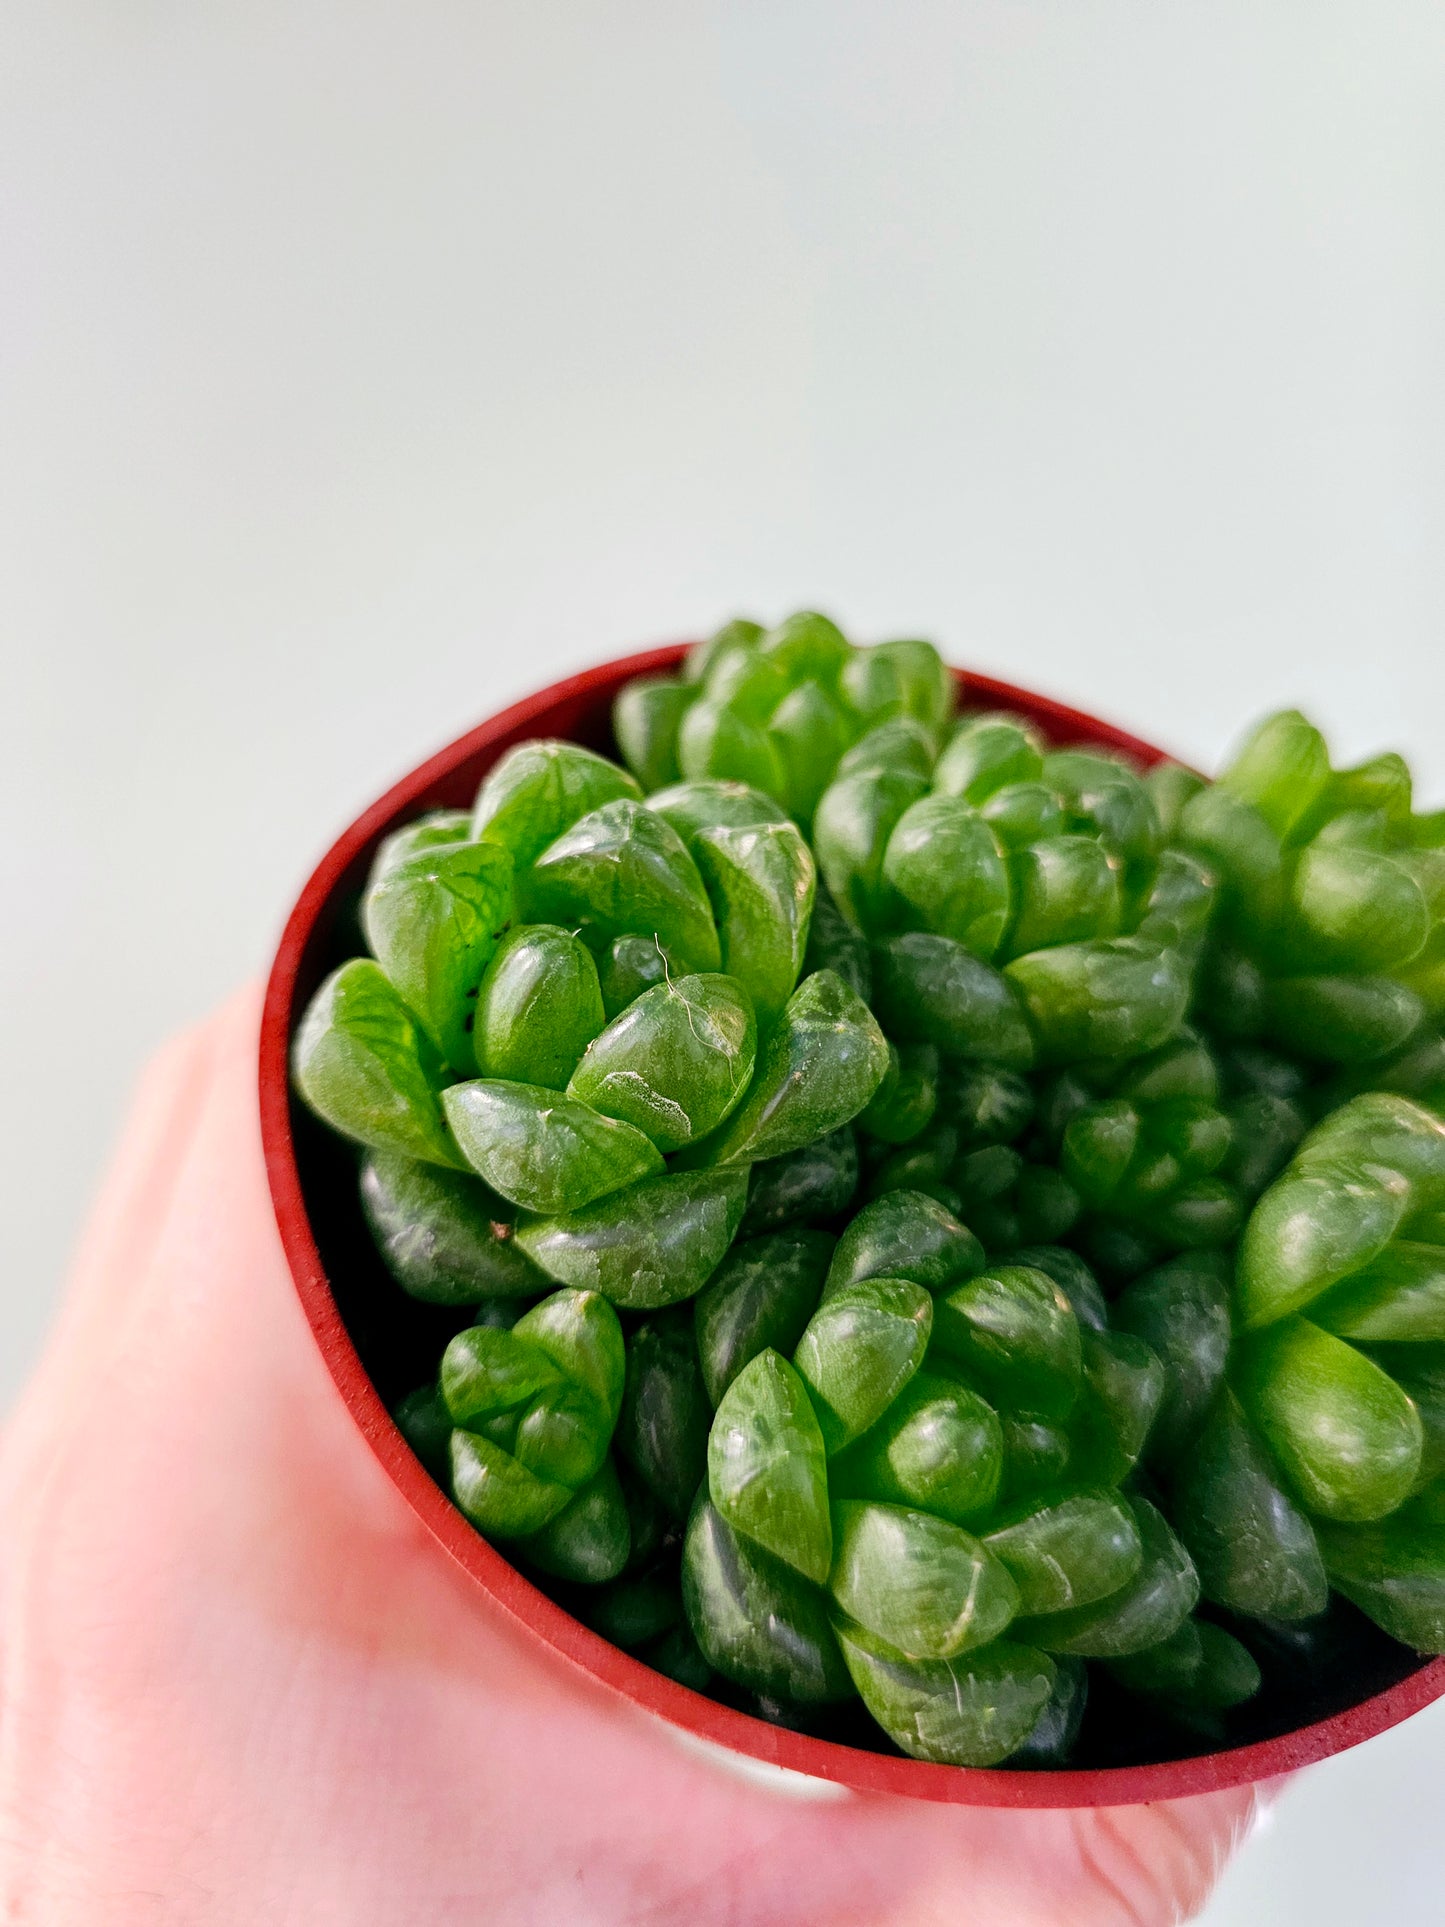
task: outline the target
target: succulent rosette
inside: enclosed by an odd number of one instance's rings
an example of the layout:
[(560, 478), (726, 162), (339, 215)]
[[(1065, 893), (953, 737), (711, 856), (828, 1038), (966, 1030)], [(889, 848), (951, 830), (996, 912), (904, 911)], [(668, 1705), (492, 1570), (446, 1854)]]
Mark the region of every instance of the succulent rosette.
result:
[(957, 680), (926, 642), (853, 646), (827, 617), (803, 612), (770, 629), (735, 620), (667, 675), (627, 684), (614, 709), (618, 761), (567, 741), (522, 742), (490, 769), (471, 811), (432, 811), (381, 844), (359, 907), (365, 946), (321, 984), (293, 1039), (296, 1091), (356, 1151), (360, 1214), (399, 1298), (429, 1307), (430, 1376), (396, 1406), (397, 1424), (470, 1522), (599, 1632), (673, 1678), (771, 1719), (953, 1765), (1065, 1765), (1095, 1720), (1177, 1748), (1221, 1741), (1291, 1639), (1305, 1653), (1347, 1612), (1419, 1653), (1445, 1648), (1445, 815), (1420, 815), (1398, 756), (1336, 771), (1320, 733), (1293, 711), (1261, 723), (1218, 780), (1046, 738), (1020, 715), (956, 707)]

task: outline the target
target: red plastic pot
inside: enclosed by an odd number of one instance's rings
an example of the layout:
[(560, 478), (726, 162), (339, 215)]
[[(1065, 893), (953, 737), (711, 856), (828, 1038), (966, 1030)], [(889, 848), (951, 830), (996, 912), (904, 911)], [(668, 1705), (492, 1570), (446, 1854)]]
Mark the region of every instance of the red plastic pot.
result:
[[(427, 808), (468, 806), (486, 770), (513, 744), (534, 737), (562, 737), (610, 750), (610, 710), (615, 693), (630, 676), (672, 670), (684, 652), (677, 644), (598, 666), (536, 694), (493, 717), (414, 770), (351, 825), (317, 866), (288, 919), (269, 979), (261, 1032), (260, 1101), (265, 1157), (281, 1238), (304, 1310), (337, 1388), (362, 1433), (413, 1510), (489, 1602), (510, 1614), (531, 1636), (624, 1697), (697, 1737), (741, 1755), (855, 1789), (973, 1805), (1032, 1807), (1103, 1806), (1180, 1797), (1276, 1776), (1337, 1753), (1390, 1727), (1445, 1693), (1445, 1658), (1414, 1662), (1401, 1651), (1402, 1676), (1328, 1717), (1266, 1740), (1215, 1753), (1142, 1765), (1054, 1771), (961, 1768), (930, 1764), (825, 1741), (769, 1724), (684, 1688), (608, 1643), (543, 1594), (470, 1526), (412, 1456), (361, 1361), (324, 1268), (298, 1165), (296, 1125), (288, 1083), (288, 1051), (294, 1026), (326, 969), (338, 919), (361, 886), (377, 843), (388, 832)], [(1163, 752), (1089, 716), (989, 678), (956, 671), (971, 703), (1022, 711), (1054, 742), (1085, 742), (1124, 750), (1144, 765), (1158, 762)]]

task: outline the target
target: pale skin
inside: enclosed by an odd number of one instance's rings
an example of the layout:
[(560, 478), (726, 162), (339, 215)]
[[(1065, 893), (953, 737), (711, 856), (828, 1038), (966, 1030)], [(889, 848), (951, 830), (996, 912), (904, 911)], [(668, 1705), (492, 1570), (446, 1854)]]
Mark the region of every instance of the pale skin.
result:
[(258, 998), (251, 992), (166, 1048), (147, 1071), (78, 1255), (68, 1297), (43, 1361), (5, 1429), (0, 1462), (0, 1918), (9, 1923), (230, 1927), (471, 1927), (471, 1923), (684, 1923), (700, 1927), (1153, 1927), (1193, 1915), (1256, 1808), (1249, 1790), (1101, 1812), (1005, 1812), (861, 1795), (810, 1801), (748, 1783), (528, 1640), (448, 1561), (392, 1486), (336, 1394), (298, 1306), (275, 1227), (262, 1168), (254, 1091)]

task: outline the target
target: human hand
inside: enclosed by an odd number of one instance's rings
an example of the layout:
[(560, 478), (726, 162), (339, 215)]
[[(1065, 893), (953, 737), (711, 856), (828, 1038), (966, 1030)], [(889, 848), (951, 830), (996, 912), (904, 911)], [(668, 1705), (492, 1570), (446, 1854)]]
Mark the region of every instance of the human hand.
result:
[(506, 1922), (581, 1927), (684, 1920), (694, 1927), (971, 1923), (970, 1927), (1143, 1927), (1191, 1917), (1255, 1811), (1248, 1788), (1134, 1809), (1009, 1812), (840, 1793), (806, 1800), (750, 1783), (527, 1639), (459, 1574), (392, 1487), (334, 1390), (300, 1311), (276, 1233), (261, 1160), (255, 1088), (258, 999), (249, 993), (165, 1049), (147, 1072), (90, 1225), (47, 1353), (0, 1441), (0, 1918), (55, 1927), (294, 1922), (309, 1927)]

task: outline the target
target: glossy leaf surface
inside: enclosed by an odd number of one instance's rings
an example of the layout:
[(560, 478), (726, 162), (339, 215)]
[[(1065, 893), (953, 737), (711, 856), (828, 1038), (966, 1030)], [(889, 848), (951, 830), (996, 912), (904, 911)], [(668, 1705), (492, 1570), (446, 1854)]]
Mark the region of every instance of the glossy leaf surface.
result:
[(695, 1142), (717, 1127), (737, 1106), (752, 1079), (756, 1053), (756, 1027), (750, 997), (732, 977), (719, 974), (686, 976), (654, 987), (637, 998), (589, 1043), (568, 1084), (568, 1095), (645, 1133), (664, 1155)]
[(1050, 1659), (1040, 1651), (1005, 1639), (947, 1661), (911, 1661), (861, 1626), (839, 1625), (837, 1637), (853, 1679), (869, 1711), (902, 1751), (916, 1759), (963, 1766), (989, 1766), (1005, 1759), (1027, 1739), (1049, 1701), (1056, 1671)]
[(1254, 1617), (1285, 1621), (1307, 1619), (1324, 1610), (1328, 1595), (1326, 1576), (1312, 1524), (1286, 1491), (1280, 1471), (1247, 1419), (1237, 1399), (1227, 1389), (1177, 1468), (1172, 1489), (1172, 1517), (1198, 1569), (1204, 1596), (1220, 1606)]
[(662, 1170), (663, 1160), (651, 1141), (634, 1127), (605, 1116), (573, 1098), (542, 1087), (495, 1080), (476, 1080), (448, 1087), (442, 1098), (444, 1112), (467, 1162), (501, 1195), (530, 1212), (566, 1212), (578, 1210), (600, 1197)]
[(682, 1590), (689, 1626), (709, 1664), (737, 1684), (805, 1706), (850, 1699), (854, 1689), (830, 1623), (825, 1594), (731, 1528), (707, 1499), (701, 1497), (690, 1519), (683, 1551)]
[(807, 1229), (760, 1236), (735, 1245), (694, 1302), (696, 1344), (703, 1380), (712, 1405), (717, 1405), (737, 1374), (761, 1352), (770, 1349), (791, 1357), (817, 1305), (835, 1241), (826, 1233)]
[(1252, 1340), (1241, 1359), (1240, 1386), (1243, 1403), (1273, 1451), (1291, 1485), (1311, 1512), (1342, 1521), (1357, 1522), (1380, 1518), (1401, 1504), (1417, 1480), (1424, 1440), (1419, 1416), (1410, 1400), (1380, 1368), (1343, 1341), (1299, 1317)]
[(518, 744), (495, 765), (479, 791), (472, 818), (472, 836), (497, 844), (510, 852), (519, 878), (531, 865), (539, 854), (583, 816), (616, 799), (641, 797), (637, 781), (619, 766), (575, 744), (549, 739)]
[(485, 1077), (563, 1090), (585, 1048), (603, 1027), (605, 1015), (597, 967), (590, 951), (570, 932), (553, 925), (521, 925), (504, 936), (481, 979), (472, 1038), (476, 1064)]
[(979, 959), (953, 937), (917, 930), (896, 936), (879, 946), (874, 953), (874, 1002), (883, 1025), (896, 1037), (933, 1043), (946, 1057), (983, 1060), (1010, 1068), (1027, 1068), (1034, 1060), (1034, 1042), (1024, 1012), (1006, 977)]
[(717, 971), (721, 957), (711, 909), (694, 861), (667, 820), (637, 802), (623, 798), (585, 815), (539, 854), (527, 881), (522, 902), (529, 917), (574, 928), (586, 926), (603, 944), (628, 933), (655, 937), (678, 973)]
[(884, 1413), (923, 1362), (934, 1317), (933, 1299), (919, 1286), (903, 1279), (873, 1278), (828, 1292), (804, 1331), (794, 1355), (794, 1363), (811, 1396), (827, 1451), (833, 1455), (868, 1430)]
[(982, 1247), (970, 1231), (937, 1200), (921, 1192), (899, 1189), (887, 1193), (857, 1212), (839, 1239), (828, 1274), (828, 1294), (869, 1278), (882, 1276), (909, 1280), (933, 1294), (975, 1274), (985, 1265)]
[(823, 1438), (807, 1392), (797, 1372), (777, 1353), (768, 1349), (756, 1355), (732, 1382), (719, 1404), (707, 1444), (707, 1475), (711, 1503), (729, 1526), (817, 1584), (826, 1581), (832, 1561), (832, 1536)]
[(713, 1411), (702, 1378), (689, 1308), (653, 1316), (633, 1331), (627, 1342), (626, 1378), (614, 1446), (675, 1519), (686, 1520), (707, 1468), (707, 1444)]
[(835, 1498), (873, 1499), (916, 1508), (961, 1525), (974, 1524), (995, 1503), (1003, 1469), (1003, 1432), (996, 1413), (975, 1391), (959, 1382), (921, 1369), (913, 1375), (876, 1424), (830, 1465), (830, 1489)]
[(297, 1087), (312, 1110), (342, 1135), (362, 1144), (432, 1163), (464, 1170), (467, 1164), (444, 1120), (438, 1095), (440, 1067), (434, 1049), (380, 967), (370, 959), (356, 958), (340, 966), (322, 983), (306, 1009), (292, 1049), (292, 1074)]
[(718, 1137), (708, 1145), (708, 1156), (715, 1163), (736, 1163), (783, 1156), (851, 1121), (871, 1099), (887, 1068), (887, 1044), (869, 1008), (832, 971), (821, 971), (805, 979), (789, 1000), (782, 1018), (763, 1049), (751, 1090)]
[(694, 840), (693, 851), (710, 898), (716, 922), (724, 971), (744, 988), (754, 1004), (759, 1030), (766, 1033), (779, 1018), (795, 987), (805, 951), (815, 892), (815, 869), (811, 851), (794, 825), (786, 823), (701, 829)]
[(834, 1508), (835, 1554), (828, 1587), (846, 1616), (912, 1659), (946, 1659), (995, 1639), (1011, 1623), (1020, 1595), (1007, 1569), (968, 1531), (923, 1511), (879, 1503), (843, 1501)]
[(1088, 1658), (1114, 1658), (1145, 1650), (1170, 1637), (1188, 1616), (1199, 1597), (1199, 1581), (1187, 1552), (1157, 1509), (1139, 1496), (1126, 1498), (1138, 1529), (1143, 1556), (1133, 1578), (1117, 1591), (1093, 1604), (1016, 1622), (1017, 1636), (1048, 1650)]
[(941, 1296), (936, 1305), (935, 1340), (939, 1351), (975, 1379), (986, 1396), (1016, 1411), (1050, 1419), (1066, 1418), (1077, 1401), (1083, 1370), (1079, 1326), (1066, 1297), (1047, 1274), (1023, 1267), (996, 1267)]
[(541, 1295), (549, 1283), (520, 1250), (513, 1235), (513, 1209), (478, 1178), (441, 1169), (395, 1153), (373, 1152), (363, 1161), (360, 1183), (362, 1208), (376, 1245), (393, 1276), (412, 1296), (438, 1304), (467, 1305), (489, 1298)]
[(523, 1218), (517, 1225), (516, 1242), (538, 1268), (557, 1281), (598, 1291), (618, 1307), (633, 1310), (655, 1309), (687, 1299), (701, 1289), (724, 1256), (740, 1224), (748, 1187), (745, 1168), (672, 1172), (626, 1187), (571, 1213)]
[(1020, 1615), (1050, 1614), (1093, 1604), (1120, 1590), (1139, 1570), (1142, 1559), (1141, 1537), (1133, 1514), (1123, 1499), (1101, 1489), (1074, 1493), (1028, 1511), (988, 1531), (982, 1543), (1006, 1568), (1017, 1585)]

